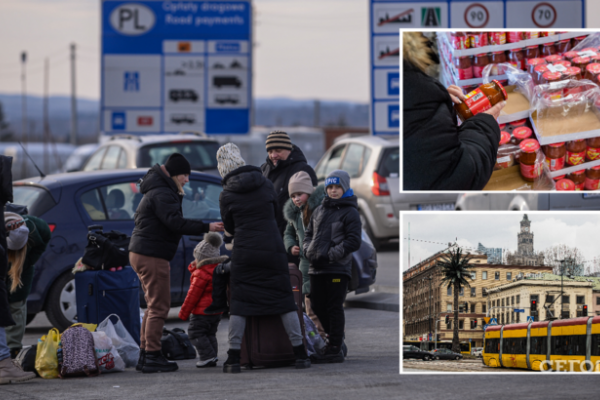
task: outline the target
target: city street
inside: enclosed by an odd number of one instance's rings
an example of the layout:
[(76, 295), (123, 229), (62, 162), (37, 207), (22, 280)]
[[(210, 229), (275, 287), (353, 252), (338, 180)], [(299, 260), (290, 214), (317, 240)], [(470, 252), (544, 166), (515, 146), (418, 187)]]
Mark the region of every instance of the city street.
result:
[(463, 373), (472, 372), (499, 373), (504, 373), (508, 372), (517, 373), (530, 373), (534, 371), (519, 369), (495, 368), (490, 368), (483, 364), (481, 359), (473, 360), (460, 360), (462, 361), (444, 360), (426, 361), (410, 359), (411, 360), (403, 360), (403, 372), (426, 372), (459, 372)]

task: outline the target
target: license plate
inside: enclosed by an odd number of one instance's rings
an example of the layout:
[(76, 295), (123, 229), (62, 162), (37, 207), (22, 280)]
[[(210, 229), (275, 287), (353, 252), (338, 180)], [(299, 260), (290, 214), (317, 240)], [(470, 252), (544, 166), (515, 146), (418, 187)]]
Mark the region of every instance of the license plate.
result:
[(455, 209), (455, 204), (453, 203), (442, 203), (440, 204), (421, 204), (417, 205), (417, 210), (422, 211), (454, 211)]
[(591, 193), (584, 193), (583, 196), (584, 199), (594, 198), (598, 198), (600, 197), (600, 193), (595, 194)]

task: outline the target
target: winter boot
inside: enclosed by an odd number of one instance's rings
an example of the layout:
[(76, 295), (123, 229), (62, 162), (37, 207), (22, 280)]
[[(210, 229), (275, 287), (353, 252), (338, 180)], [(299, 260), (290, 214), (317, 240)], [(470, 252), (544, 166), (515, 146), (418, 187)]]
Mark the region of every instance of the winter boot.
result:
[(307, 354), (304, 344), (301, 344), (301, 345), (293, 347), (294, 354), (296, 358), (295, 364), (295, 368), (298, 369), (303, 369), (311, 367), (311, 363), (310, 359)]
[(26, 372), (20, 369), (10, 357), (0, 361), (0, 385), (6, 384), (24, 382), (36, 378), (35, 373), (31, 372)]
[(204, 312), (206, 314), (214, 314), (223, 313), (228, 311), (227, 300), (227, 285), (229, 281), (230, 273), (219, 273), (218, 268), (213, 271), (213, 286), (212, 297), (213, 301), (210, 306), (205, 309)]
[(216, 367), (217, 365), (218, 358), (216, 357), (206, 360), (200, 360), (196, 363), (196, 367), (199, 368), (203, 368)]
[(136, 371), (142, 371), (143, 366), (145, 362), (146, 356), (146, 352), (144, 349), (140, 349), (138, 362), (136, 366)]
[(178, 366), (177, 363), (169, 361), (165, 358), (161, 351), (146, 351), (145, 358), (142, 368), (142, 373), (168, 372), (173, 372), (178, 370)]
[(223, 366), (223, 373), (240, 373), (241, 371), (240, 359), (241, 355), (241, 350), (229, 349), (227, 353), (228, 357)]
[(335, 363), (344, 363), (344, 357), (343, 352), (341, 346), (337, 346), (327, 345), (322, 353), (312, 354), (310, 358), (312, 363), (316, 364)]

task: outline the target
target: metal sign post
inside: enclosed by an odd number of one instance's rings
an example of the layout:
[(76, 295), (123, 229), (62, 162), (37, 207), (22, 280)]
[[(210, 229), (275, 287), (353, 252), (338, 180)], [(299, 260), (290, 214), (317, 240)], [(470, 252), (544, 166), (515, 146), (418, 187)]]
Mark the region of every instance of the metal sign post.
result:
[(192, 130), (215, 134), (247, 134), (250, 130), (250, 119), (252, 103), (252, 36), (252, 12), (250, 0), (201, 1), (193, 0), (182, 2), (147, 0), (132, 2), (126, 1), (102, 0), (101, 131), (106, 134), (125, 133), (165, 133)]

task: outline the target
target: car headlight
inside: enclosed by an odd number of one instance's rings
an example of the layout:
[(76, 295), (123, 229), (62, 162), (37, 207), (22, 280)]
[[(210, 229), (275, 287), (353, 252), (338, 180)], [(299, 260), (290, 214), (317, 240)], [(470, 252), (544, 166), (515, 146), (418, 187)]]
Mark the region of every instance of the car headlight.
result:
[(374, 248), (374, 246), (368, 235), (364, 229), (361, 229), (361, 237), (362, 241), (366, 242), (367, 243), (372, 247)]

